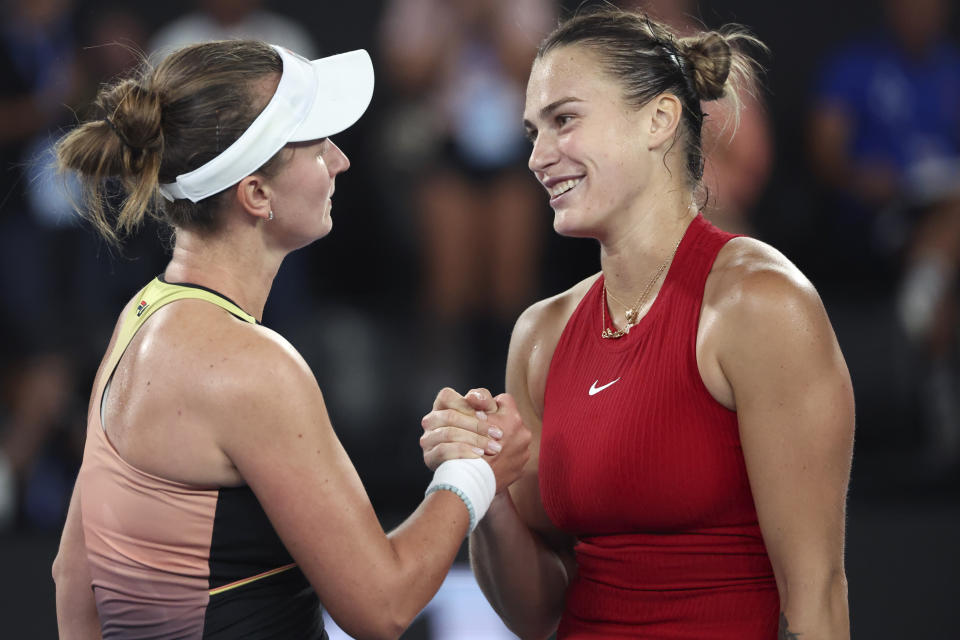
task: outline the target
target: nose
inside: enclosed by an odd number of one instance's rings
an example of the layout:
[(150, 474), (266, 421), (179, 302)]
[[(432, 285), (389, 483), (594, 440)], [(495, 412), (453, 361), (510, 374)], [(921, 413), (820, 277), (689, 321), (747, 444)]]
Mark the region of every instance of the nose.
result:
[(343, 151), (330, 139), (327, 140), (332, 147), (332, 151), (328, 165), (331, 175), (336, 175), (345, 171), (350, 168), (350, 161)]
[(528, 166), (531, 171), (535, 172), (542, 172), (557, 160), (557, 151), (556, 140), (546, 132), (542, 132), (535, 138), (528, 161)]

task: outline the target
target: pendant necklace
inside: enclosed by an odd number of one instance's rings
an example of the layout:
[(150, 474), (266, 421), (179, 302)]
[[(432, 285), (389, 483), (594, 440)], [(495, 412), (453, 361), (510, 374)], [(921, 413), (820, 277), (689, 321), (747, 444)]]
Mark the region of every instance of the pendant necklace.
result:
[[(683, 237), (681, 233), (681, 237), (668, 257), (662, 262), (634, 305), (629, 307), (613, 295), (607, 288), (605, 280), (603, 287), (603, 294), (601, 298), (601, 311), (602, 317), (601, 324), (602, 328), (601, 337), (607, 339), (617, 339), (627, 334), (632, 326), (636, 325), (639, 321), (639, 313), (646, 301), (647, 297), (653, 286), (665, 270), (676, 254)], [(625, 308), (626, 324), (623, 329), (610, 328), (606, 326), (605, 311), (607, 304), (607, 296)]]

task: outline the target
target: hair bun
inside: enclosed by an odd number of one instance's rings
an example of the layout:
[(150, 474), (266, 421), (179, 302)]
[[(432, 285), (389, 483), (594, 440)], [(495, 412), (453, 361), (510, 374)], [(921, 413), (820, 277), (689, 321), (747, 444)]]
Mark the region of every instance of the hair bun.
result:
[(715, 31), (711, 31), (694, 37), (684, 38), (679, 40), (680, 49), (689, 63), (694, 87), (699, 97), (703, 100), (714, 100), (724, 96), (727, 80), (731, 70), (732, 52), (731, 47), (724, 35)]
[(133, 79), (126, 79), (118, 84), (106, 95), (102, 96), (102, 106), (114, 129), (123, 143), (135, 150), (143, 152), (150, 151), (159, 151), (162, 146), (162, 110), (161, 99), (158, 93), (144, 87)]

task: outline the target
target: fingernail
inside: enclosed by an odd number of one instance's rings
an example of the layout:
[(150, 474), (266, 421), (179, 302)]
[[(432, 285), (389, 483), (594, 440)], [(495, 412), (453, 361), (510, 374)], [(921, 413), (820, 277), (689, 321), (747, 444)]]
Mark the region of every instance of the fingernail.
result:
[(491, 426), (488, 430), (488, 435), (493, 438), (499, 439), (503, 437), (503, 432), (499, 428)]
[(479, 456), (483, 456), (485, 452), (484, 451), (484, 450), (473, 446), (472, 451)]
[(502, 445), (496, 441), (492, 441), (487, 444), (488, 449), (494, 453), (499, 453), (502, 449)]
[(487, 420), (487, 414), (483, 411), (476, 411), (475, 414), (478, 420), (485, 421)]

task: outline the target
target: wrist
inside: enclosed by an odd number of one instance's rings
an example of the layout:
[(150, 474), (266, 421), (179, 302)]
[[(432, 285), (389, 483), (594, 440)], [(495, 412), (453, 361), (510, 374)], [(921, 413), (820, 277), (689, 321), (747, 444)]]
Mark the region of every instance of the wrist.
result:
[(451, 460), (442, 463), (436, 470), (433, 478), (425, 493), (426, 496), (437, 490), (450, 491), (459, 497), (467, 508), (470, 518), (469, 532), (473, 532), (488, 510), (496, 494), (496, 479), (491, 467), (485, 460), (479, 458)]

